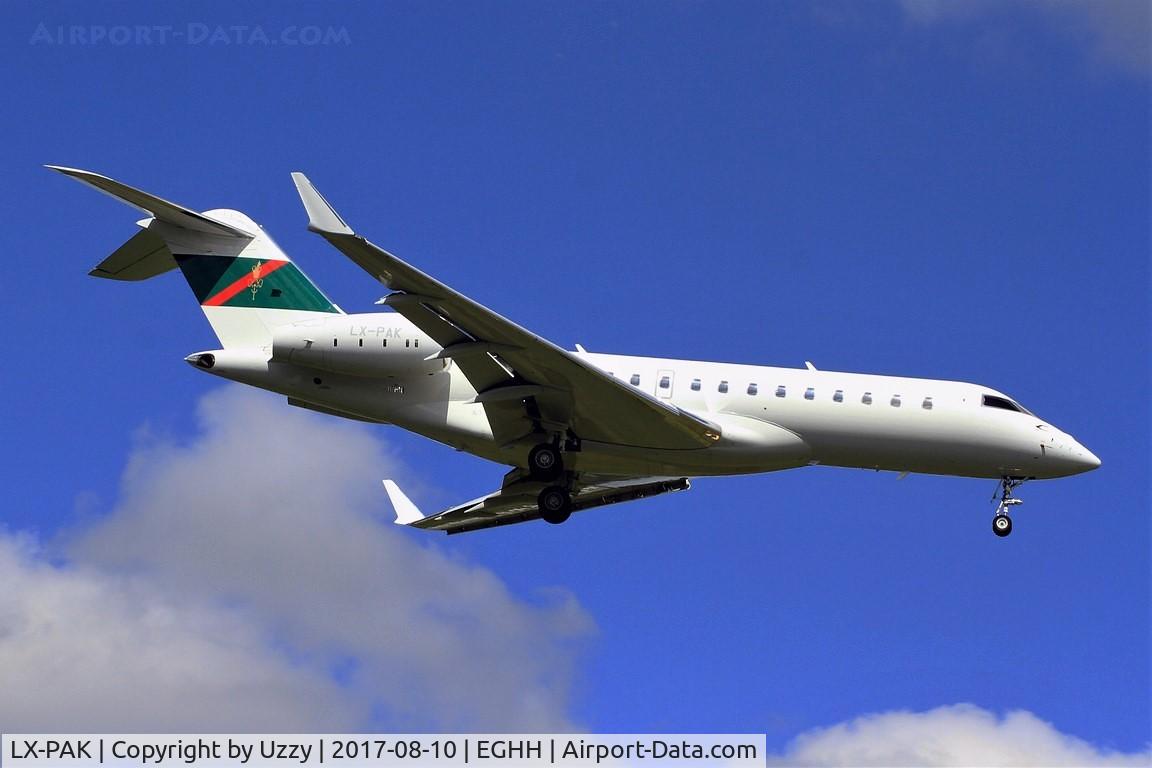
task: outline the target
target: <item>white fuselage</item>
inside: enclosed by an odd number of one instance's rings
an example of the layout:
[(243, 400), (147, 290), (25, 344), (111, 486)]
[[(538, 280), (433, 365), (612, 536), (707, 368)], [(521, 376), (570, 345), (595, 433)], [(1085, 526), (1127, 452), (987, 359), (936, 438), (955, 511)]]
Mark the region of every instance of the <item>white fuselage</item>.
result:
[[(722, 437), (711, 447), (672, 451), (650, 443), (643, 435), (613, 444), (582, 440), (579, 451), (566, 453), (565, 466), (573, 471), (626, 476), (695, 476), (755, 473), (815, 464), (961, 476), (1051, 478), (1084, 472), (1099, 465), (1098, 458), (1067, 434), (1026, 411), (1001, 392), (980, 385), (950, 381), (579, 352), (575, 354), (624, 382), (722, 428)], [(531, 435), (499, 445), (494, 439), (483, 406), (472, 402), (477, 392), (451, 360), (429, 359), (441, 349), (433, 340), (396, 312), (330, 316), (312, 323), (299, 323), (274, 330), (272, 345), (257, 350), (230, 349), (190, 356), (188, 361), (217, 375), (287, 395), (295, 404), (353, 418), (393, 424), (491, 460), (515, 466), (538, 438)]]

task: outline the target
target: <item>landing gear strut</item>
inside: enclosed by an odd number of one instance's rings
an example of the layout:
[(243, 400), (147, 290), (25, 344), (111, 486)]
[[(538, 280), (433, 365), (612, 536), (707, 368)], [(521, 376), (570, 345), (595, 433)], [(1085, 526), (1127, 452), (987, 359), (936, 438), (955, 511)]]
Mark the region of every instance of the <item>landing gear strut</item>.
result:
[[(1005, 477), (1001, 479), (999, 490), (999, 501), (992, 525), (994, 534), (1000, 537), (1007, 537), (1012, 531), (1012, 521), (1009, 515), (1010, 508), (1023, 503), (1023, 501), (1012, 496), (1012, 491), (1026, 481), (1022, 478)], [(992, 499), (996, 499), (995, 493)]]

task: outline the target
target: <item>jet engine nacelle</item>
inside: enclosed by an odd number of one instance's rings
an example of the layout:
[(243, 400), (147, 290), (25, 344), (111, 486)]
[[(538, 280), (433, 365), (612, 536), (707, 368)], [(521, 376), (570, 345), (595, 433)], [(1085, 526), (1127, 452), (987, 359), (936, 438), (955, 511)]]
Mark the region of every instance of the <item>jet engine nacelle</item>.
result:
[(424, 359), (437, 350), (429, 348), (426, 338), (424, 348), (415, 343), (417, 332), (409, 327), (367, 326), (360, 320), (354, 321), (345, 315), (335, 315), (329, 318), (303, 321), (273, 329), (272, 360), (328, 371), (370, 377), (407, 377), (432, 374), (444, 370), (449, 362), (444, 359)]

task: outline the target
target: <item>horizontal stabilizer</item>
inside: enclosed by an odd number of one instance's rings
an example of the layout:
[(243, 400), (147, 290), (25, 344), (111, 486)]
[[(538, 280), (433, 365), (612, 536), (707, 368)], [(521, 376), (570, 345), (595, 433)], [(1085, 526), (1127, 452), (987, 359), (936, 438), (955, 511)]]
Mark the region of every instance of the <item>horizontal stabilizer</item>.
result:
[(136, 223), (141, 229), (88, 273), (94, 277), (140, 282), (178, 268), (225, 350), (260, 348), (267, 352), (272, 343), (273, 328), (342, 313), (251, 218), (239, 211), (221, 208), (198, 212), (93, 172), (57, 166), (46, 166), (150, 215)]
[(149, 214), (157, 220), (192, 231), (215, 235), (252, 239), (258, 234), (223, 222), (116, 181), (102, 175), (87, 171), (59, 166), (47, 165), (46, 167), (64, 174), (95, 188), (123, 202)]
[(127, 281), (139, 281), (148, 279), (176, 268), (177, 264), (165, 240), (149, 230), (145, 229), (136, 234), (89, 272), (90, 276)]

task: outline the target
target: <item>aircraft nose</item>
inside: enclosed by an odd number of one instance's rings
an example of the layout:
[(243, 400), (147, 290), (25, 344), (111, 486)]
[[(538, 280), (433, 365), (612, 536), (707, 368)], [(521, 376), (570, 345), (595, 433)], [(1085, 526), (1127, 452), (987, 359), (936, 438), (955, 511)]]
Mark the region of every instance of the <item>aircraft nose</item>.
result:
[(1077, 464), (1081, 467), (1080, 471), (1085, 472), (1096, 469), (1101, 466), (1101, 461), (1095, 454), (1076, 441), (1073, 445), (1072, 452), (1076, 459)]
[(1042, 441), (1041, 450), (1044, 454), (1043, 465), (1052, 476), (1057, 477), (1079, 474), (1091, 471), (1101, 466), (1101, 460), (1092, 452), (1070, 435), (1046, 424), (1040, 427), (1047, 435)]
[(1061, 462), (1071, 474), (1077, 474), (1087, 472), (1098, 468), (1101, 464), (1100, 459), (1088, 449), (1070, 436), (1065, 435), (1061, 447)]

